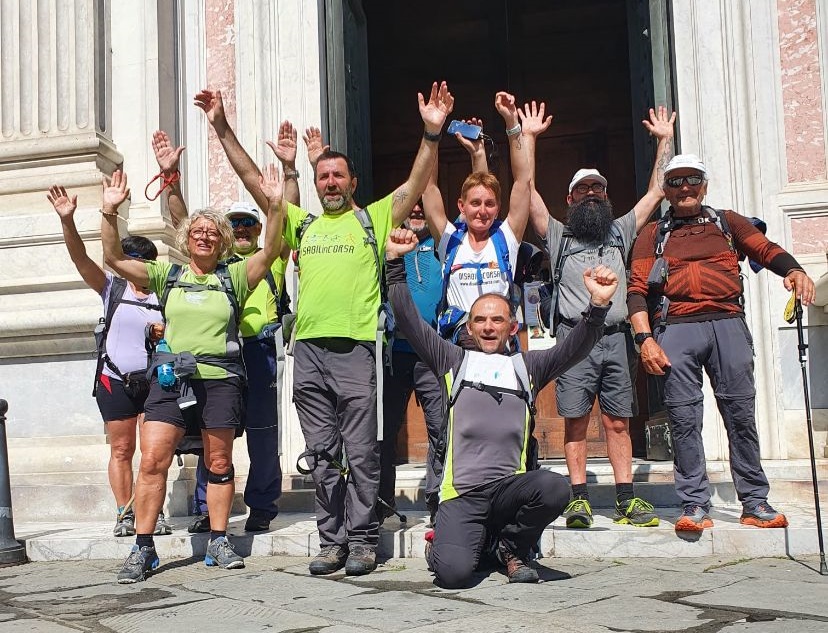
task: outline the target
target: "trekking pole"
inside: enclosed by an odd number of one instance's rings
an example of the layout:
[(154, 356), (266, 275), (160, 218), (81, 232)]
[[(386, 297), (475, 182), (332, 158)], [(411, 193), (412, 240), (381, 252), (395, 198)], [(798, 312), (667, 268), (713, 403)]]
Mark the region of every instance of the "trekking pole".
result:
[[(804, 340), (803, 311), (800, 299), (796, 298), (795, 288), (785, 310), (785, 320), (789, 323), (796, 321), (798, 340), (799, 360), (801, 368), (804, 393), (804, 398), (808, 436), (816, 519), (820, 561), (820, 567), (819, 574), (828, 576), (828, 567), (826, 563), (818, 484), (811, 412), (807, 366), (807, 345)], [(792, 310), (791, 302), (795, 303)]]
[(8, 410), (8, 404), (6, 400), (0, 399), (0, 567), (17, 565), (27, 562), (25, 547), (15, 539), (14, 530), (11, 495), (5, 420), (5, 415)]

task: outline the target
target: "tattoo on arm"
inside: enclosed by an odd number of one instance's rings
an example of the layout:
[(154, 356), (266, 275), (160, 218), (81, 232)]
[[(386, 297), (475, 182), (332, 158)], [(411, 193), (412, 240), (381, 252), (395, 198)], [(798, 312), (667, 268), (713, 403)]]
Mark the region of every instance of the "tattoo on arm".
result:
[(668, 142), (657, 158), (656, 166), (658, 182), (662, 184), (664, 177), (665, 169), (670, 160), (674, 157), (674, 150), (672, 142)]
[(392, 200), (393, 204), (401, 204), (405, 202), (409, 195), (409, 192), (404, 188), (399, 188), (394, 194)]

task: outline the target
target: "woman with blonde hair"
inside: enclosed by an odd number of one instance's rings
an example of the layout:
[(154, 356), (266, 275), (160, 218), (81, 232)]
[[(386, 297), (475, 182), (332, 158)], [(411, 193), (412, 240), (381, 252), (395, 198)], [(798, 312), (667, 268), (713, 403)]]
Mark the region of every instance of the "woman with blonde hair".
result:
[[(166, 262), (143, 262), (127, 258), (121, 249), (117, 231), (118, 208), (128, 196), (126, 175), (118, 171), (104, 184), (101, 233), (106, 263), (117, 273), (140, 286), (149, 288), (160, 297), (166, 321), (165, 338), (171, 352), (156, 352), (152, 360), (150, 392), (145, 407), (145, 420), (141, 436), (141, 460), (135, 490), (136, 543), (118, 575), (119, 584), (137, 583), (160, 564), (151, 534), (164, 498), (167, 474), (176, 448), (186, 429), (184, 410), (191, 407), (201, 422), (208, 477), (207, 497), (211, 534), (204, 563), (225, 568), (241, 568), (245, 563), (227, 539), (226, 529), (234, 493), (233, 442), (241, 418), (244, 371), (238, 341), (238, 308), (264, 276), (280, 252), (283, 226), (282, 181), (275, 166), (269, 165), (260, 178), (260, 186), (268, 201), (266, 234), (262, 250), (248, 259), (227, 265), (221, 263), (232, 251), (233, 233), (222, 212), (211, 209), (196, 211), (179, 225), (176, 245), (190, 260), (182, 267)], [(171, 362), (175, 373), (174, 385), (160, 385), (156, 369)]]

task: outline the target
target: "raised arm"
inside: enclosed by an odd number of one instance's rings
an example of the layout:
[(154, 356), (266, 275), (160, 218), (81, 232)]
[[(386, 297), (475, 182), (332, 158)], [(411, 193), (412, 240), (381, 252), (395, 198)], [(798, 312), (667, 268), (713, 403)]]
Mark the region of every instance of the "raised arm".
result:
[(180, 183), (180, 172), (179, 165), (181, 155), (186, 147), (182, 146), (175, 147), (166, 132), (159, 130), (153, 133), (152, 140), (152, 147), (164, 182), (171, 182), (165, 189), (167, 205), (173, 227), (177, 228), (182, 221), (189, 215), (183, 196)]
[(389, 298), (391, 302), (397, 325), (420, 358), (426, 363), (437, 376), (442, 376), (458, 363), (463, 353), (461, 348), (443, 339), (421, 317), (413, 302), (407, 283), (403, 256), (417, 247), (418, 241), (416, 234), (407, 229), (400, 228), (392, 230), (386, 243), (386, 277)]
[(521, 129), (518, 112), (513, 95), (500, 91), (495, 96), (495, 107), (504, 120), (506, 127), (509, 143), (513, 182), (510, 198), (510, 205), (507, 220), (511, 229), (518, 241), (522, 241), (529, 215), (530, 189), (533, 169), (529, 162), (526, 144)]
[(640, 232), (653, 213), (659, 206), (664, 197), (662, 186), (664, 175), (664, 170), (667, 164), (674, 155), (673, 139), (674, 133), (675, 111), (669, 115), (665, 106), (659, 106), (657, 112), (652, 107), (649, 111), (649, 120), (643, 120), (642, 123), (651, 135), (658, 139), (655, 160), (649, 183), (648, 190), (633, 208), (636, 219), (636, 232)]
[(283, 175), (283, 198), (296, 206), (300, 206), (300, 192), (298, 183), (299, 173), (296, 168), (297, 140), (298, 134), (291, 122), (285, 120), (280, 124), (276, 142), (265, 141), (281, 163)]
[(120, 276), (141, 287), (147, 287), (149, 283), (146, 265), (143, 261), (127, 257), (123, 252), (117, 229), (118, 208), (129, 196), (126, 174), (117, 169), (113, 174), (111, 180), (104, 177), (102, 195), (102, 213), (101, 236), (106, 264)]
[[(472, 172), (489, 172), (484, 140), (482, 135), (475, 140), (471, 140), (464, 137), (457, 131), (454, 136), (462, 147), (468, 152), (471, 160), (471, 166)], [(483, 120), (473, 117), (470, 119), (461, 121), (483, 128)]]
[(425, 190), (427, 182), (437, 156), (437, 149), (444, 122), (453, 109), (454, 99), (448, 89), (446, 82), (439, 84), (435, 82), (432, 87), (428, 102), (426, 102), (422, 93), (418, 93), (419, 110), (424, 126), (424, 133), (408, 179), (394, 191), (392, 201), (392, 226), (399, 226), (408, 215)]
[(59, 216), (65, 243), (71, 259), (84, 282), (98, 294), (102, 293), (106, 282), (106, 278), (102, 268), (88, 256), (85, 246), (77, 230), (74, 220), (74, 213), (77, 207), (77, 195), (69, 197), (64, 187), (53, 184), (46, 196)]
[(436, 157), (424, 192), (422, 196), (424, 213), (430, 232), (436, 243), (439, 243), (444, 229), (448, 222), (445, 211), (445, 207), (442, 195), (437, 183), (438, 167), (439, 162)]
[(262, 249), (258, 251), (246, 260), (247, 264), (246, 268), (249, 288), (255, 288), (264, 277), (271, 266), (281, 253), (285, 210), (283, 202), (283, 188), (284, 184), (275, 165), (267, 165), (259, 179), (258, 187), (266, 197), (268, 203), (265, 207), (267, 214), (267, 220)]
[(545, 116), (545, 102), (537, 103), (533, 101), (530, 103), (526, 103), (523, 110), (518, 109), (518, 114), (521, 120), (521, 126), (531, 173), (531, 196), (529, 210), (529, 219), (535, 232), (540, 238), (545, 238), (550, 217), (547, 207), (535, 187), (536, 147), (537, 137), (548, 129), (552, 121), (552, 115)]
[(308, 159), (314, 173), (315, 174), (316, 165), (321, 155), (330, 149), (330, 145), (324, 144), (322, 138), (321, 130), (316, 127), (308, 127), (303, 135), (303, 140), (306, 146)]

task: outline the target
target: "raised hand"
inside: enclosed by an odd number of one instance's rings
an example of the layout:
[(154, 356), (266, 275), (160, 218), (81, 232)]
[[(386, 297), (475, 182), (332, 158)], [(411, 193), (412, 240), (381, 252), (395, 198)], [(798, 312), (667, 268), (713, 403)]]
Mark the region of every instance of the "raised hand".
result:
[[(464, 137), (457, 131), (454, 135), (461, 146), (472, 156), (479, 152), (484, 151), (484, 142), (482, 135), (475, 140), (471, 140)], [(461, 122), (474, 125), (484, 128), (482, 119), (473, 117), (467, 120), (463, 119)]]
[(50, 187), (47, 198), (57, 212), (61, 219), (67, 219), (72, 217), (77, 207), (77, 194), (70, 198), (63, 186), (54, 185)]
[(521, 122), (522, 132), (529, 135), (538, 136), (547, 130), (552, 122), (553, 116), (550, 115), (544, 118), (546, 105), (543, 101), (538, 105), (534, 100), (530, 103), (525, 103), (524, 108), (517, 111)]
[(166, 175), (171, 174), (179, 169), (179, 163), (181, 155), (185, 149), (185, 146), (176, 147), (173, 145), (167, 133), (161, 130), (153, 132), (152, 141), (152, 147), (161, 172)]
[(434, 82), (432, 86), (428, 102), (426, 102), (422, 93), (418, 93), (418, 101), (420, 114), (425, 126), (426, 132), (433, 134), (438, 134), (442, 129), (448, 114), (452, 113), (454, 102), (454, 98), (449, 91), (446, 82), (444, 81), (440, 84)]
[(130, 192), (127, 186), (127, 175), (120, 170), (116, 170), (113, 174), (111, 180), (103, 176), (102, 200), (102, 204), (104, 212), (110, 214), (117, 213), (118, 208), (129, 196)]
[(591, 296), (591, 301), (593, 305), (600, 306), (605, 306), (609, 304), (618, 287), (618, 277), (611, 269), (603, 265), (598, 265), (593, 268), (586, 269), (583, 274), (584, 283)]
[(287, 119), (281, 123), (279, 128), (276, 142), (270, 141), (265, 141), (282, 164), (287, 166), (294, 167), (296, 158), (298, 133), (294, 126)]
[(222, 96), (220, 90), (212, 91), (205, 89), (197, 94), (194, 98), (194, 104), (205, 112), (209, 123), (214, 126), (218, 123), (222, 123), (226, 122)]
[(504, 91), (496, 92), (495, 99), (495, 108), (504, 120), (507, 129), (513, 128), (519, 123), (517, 110), (514, 96)]
[(320, 156), (326, 151), (330, 150), (330, 145), (323, 144), (321, 130), (316, 127), (308, 127), (303, 135), (303, 140), (306, 145), (309, 162), (315, 168)]
[(666, 106), (659, 106), (657, 111), (651, 107), (649, 110), (649, 120), (642, 120), (642, 123), (650, 134), (658, 139), (667, 138), (672, 138), (674, 134), (674, 125), (677, 113), (673, 112), (669, 115)]
[(390, 260), (402, 257), (415, 249), (419, 241), (416, 234), (409, 229), (400, 227), (392, 230), (386, 242), (386, 258)]
[(278, 169), (274, 164), (269, 164), (263, 169), (259, 179), (259, 185), (262, 192), (268, 200), (270, 210), (276, 209), (281, 206), (283, 191), (283, 179), (280, 174)]

